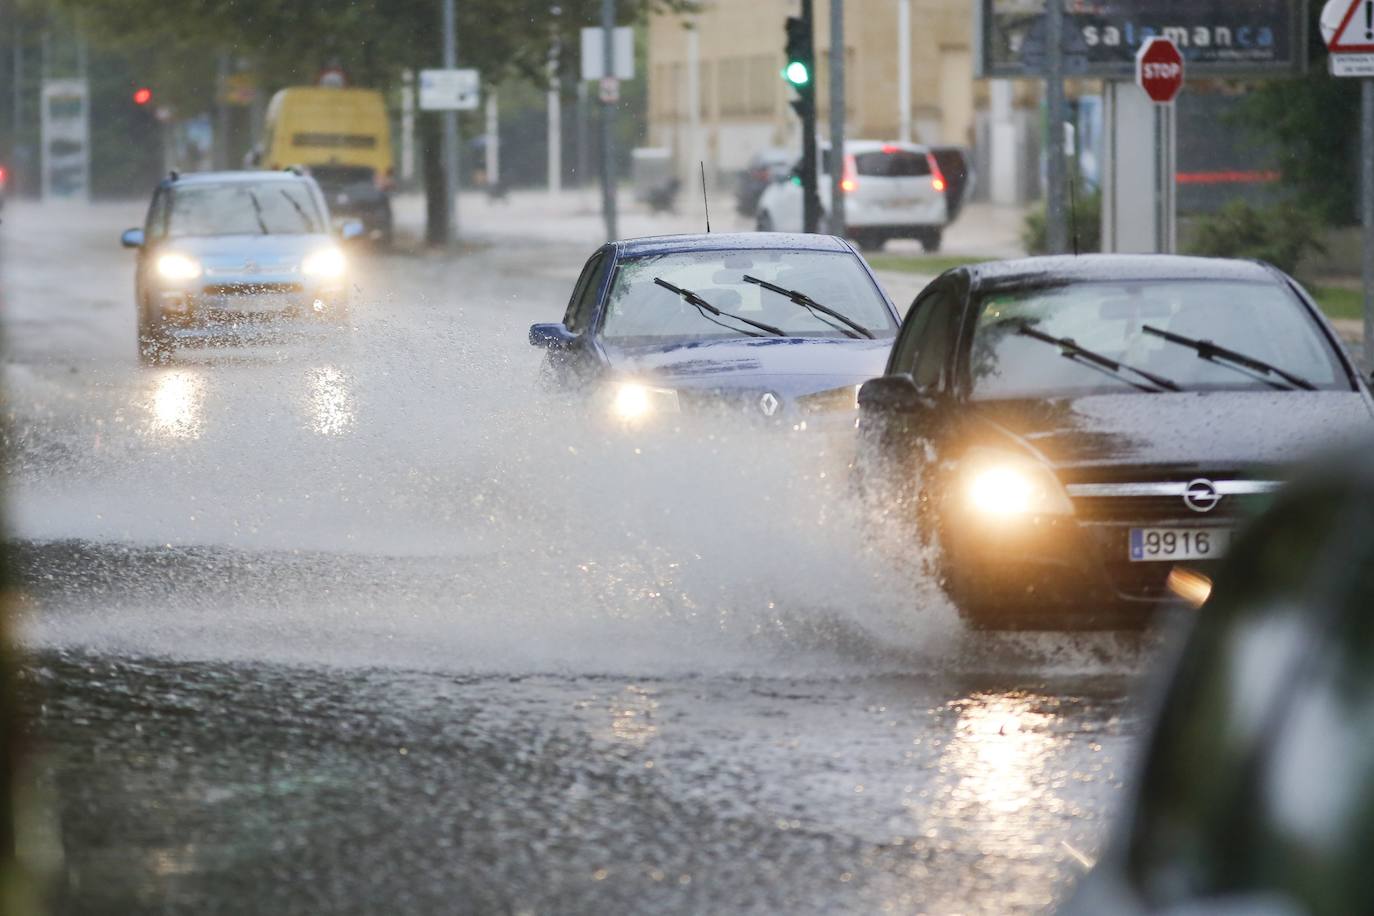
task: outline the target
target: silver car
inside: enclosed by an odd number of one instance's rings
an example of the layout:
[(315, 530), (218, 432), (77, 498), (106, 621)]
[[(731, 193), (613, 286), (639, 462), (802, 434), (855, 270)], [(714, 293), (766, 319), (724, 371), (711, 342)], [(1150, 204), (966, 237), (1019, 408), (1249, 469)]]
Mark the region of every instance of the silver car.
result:
[[(171, 175), (158, 185), (143, 228), (124, 231), (122, 245), (138, 250), (136, 290), (139, 353), (146, 362), (161, 359), (171, 352), (180, 337), (286, 318), (344, 320), (347, 311), (349, 263), (332, 230), (327, 205), (314, 179), (292, 172), (241, 171)], [(350, 220), (342, 225), (339, 236), (347, 240), (362, 234), (362, 225)]]

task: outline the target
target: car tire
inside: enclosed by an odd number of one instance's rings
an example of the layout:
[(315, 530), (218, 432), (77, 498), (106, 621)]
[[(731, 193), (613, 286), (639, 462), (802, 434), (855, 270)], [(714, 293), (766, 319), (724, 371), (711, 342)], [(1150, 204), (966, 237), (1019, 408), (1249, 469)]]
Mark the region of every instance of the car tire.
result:
[(149, 315), (146, 307), (139, 309), (137, 343), (139, 361), (145, 365), (153, 365), (167, 361), (173, 351), (170, 336)]
[(757, 217), (756, 224), (756, 231), (761, 232), (774, 232), (773, 221), (770, 214), (766, 211), (760, 211)]
[(855, 240), (858, 246), (862, 251), (869, 252), (878, 252), (883, 249), (887, 241), (886, 237), (880, 234), (872, 233), (864, 233), (863, 232), (855, 234)]
[(934, 254), (939, 252), (942, 246), (943, 240), (943, 230), (937, 228), (923, 231), (918, 238), (925, 252), (929, 254)]

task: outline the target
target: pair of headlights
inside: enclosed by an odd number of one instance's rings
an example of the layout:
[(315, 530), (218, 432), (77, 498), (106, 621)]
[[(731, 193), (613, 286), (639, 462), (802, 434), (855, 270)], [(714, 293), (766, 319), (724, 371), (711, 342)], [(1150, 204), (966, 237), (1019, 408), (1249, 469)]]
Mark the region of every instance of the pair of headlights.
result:
[[(302, 274), (320, 279), (337, 279), (343, 275), (348, 264), (342, 252), (338, 248), (328, 247), (312, 252), (301, 261), (300, 270)], [(166, 280), (181, 281), (192, 280), (201, 276), (204, 271), (202, 264), (197, 260), (181, 253), (169, 252), (161, 255), (157, 262), (157, 273)]]

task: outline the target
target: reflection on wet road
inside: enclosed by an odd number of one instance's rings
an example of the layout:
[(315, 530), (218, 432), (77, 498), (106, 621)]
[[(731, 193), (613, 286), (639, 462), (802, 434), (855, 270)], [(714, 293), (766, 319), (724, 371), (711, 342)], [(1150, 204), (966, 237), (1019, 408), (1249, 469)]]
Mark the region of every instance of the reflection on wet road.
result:
[[(779, 439), (758, 430), (683, 426), (645, 437), (617, 433), (537, 388), (537, 356), (524, 343), (529, 322), (557, 317), (584, 251), (495, 249), (458, 260), (369, 254), (349, 325), (185, 348), (167, 365), (139, 367), (117, 233), (126, 216), (112, 212), (99, 231), (21, 206), (0, 228), (25, 269), (7, 288), (5, 379), (14, 470), (7, 507), (28, 659), (20, 690), (41, 750), (33, 780), (51, 829), (35, 832), (36, 855), (54, 863), (59, 912), (1034, 913), (1050, 907), (1102, 845), (1142, 725), (1132, 697), (1156, 647), (1127, 637), (969, 634), (928, 581), (871, 544), (834, 462), (843, 449), (820, 435)], [(64, 268), (72, 246), (87, 252), (79, 275)]]

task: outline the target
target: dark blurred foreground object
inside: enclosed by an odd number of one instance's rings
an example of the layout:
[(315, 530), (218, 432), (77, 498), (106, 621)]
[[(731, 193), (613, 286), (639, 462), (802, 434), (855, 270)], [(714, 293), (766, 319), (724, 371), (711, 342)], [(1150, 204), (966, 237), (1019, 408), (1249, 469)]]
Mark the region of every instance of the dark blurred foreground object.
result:
[(1367, 447), (1310, 469), (1248, 533), (1225, 563), (1180, 659), (1117, 841), (1060, 914), (1343, 914), (1374, 914), (1374, 885), (1367, 872), (1374, 835), (1374, 478)]

